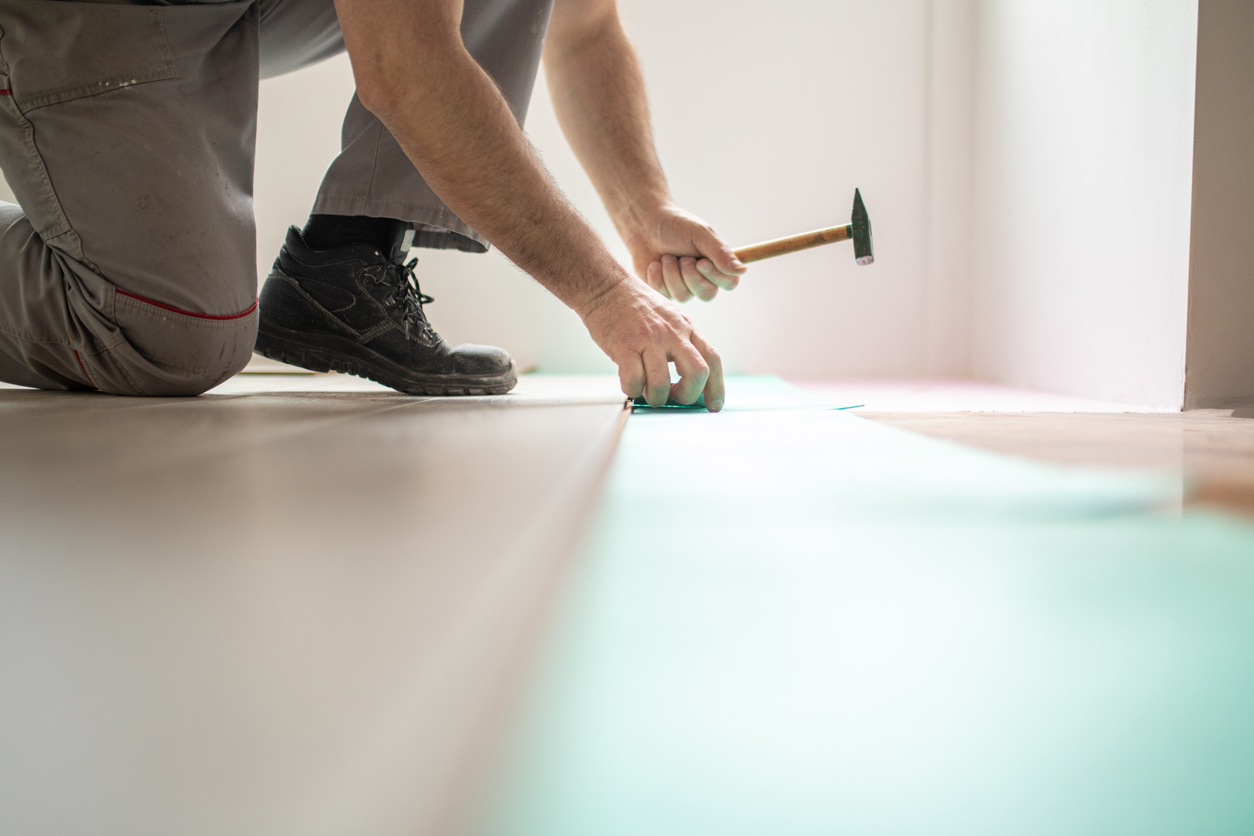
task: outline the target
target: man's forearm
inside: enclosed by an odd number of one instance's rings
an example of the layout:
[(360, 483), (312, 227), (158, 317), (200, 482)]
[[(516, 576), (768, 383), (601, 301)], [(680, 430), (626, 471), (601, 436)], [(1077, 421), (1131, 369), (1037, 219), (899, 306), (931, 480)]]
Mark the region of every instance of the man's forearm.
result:
[[(456, 21), (435, 21), (408, 13), (414, 5), (402, 1), (367, 4), (339, 3), (341, 20), (363, 103), (382, 120), (436, 194), (461, 218), (495, 244), (508, 257), (576, 311), (582, 311), (606, 290), (606, 285), (629, 278), (592, 229), (555, 186), (534, 153), (497, 88), (457, 39), (431, 37), (429, 30), (440, 25), (456, 27)], [(399, 28), (396, 50), (378, 47), (377, 38), (355, 50), (355, 36), (381, 26)], [(414, 17), (415, 35), (404, 39), (404, 25)]]
[(602, 17), (584, 28), (553, 32), (544, 54), (546, 77), (560, 126), (625, 240), (630, 240), (653, 211), (670, 201), (667, 184), (654, 147), (642, 72), (634, 50), (622, 28), (612, 4)]
[[(632, 276), (615, 260), (592, 228), (578, 214), (548, 177), (494, 83), (464, 48), (460, 34), (461, 0), (334, 0), (362, 103), (383, 122), (438, 197), (453, 211), (580, 315), (592, 338), (617, 366), (623, 391), (629, 398), (643, 394), (651, 405), (662, 406), (670, 396), (687, 405), (703, 394), (709, 411), (721, 410), (724, 394), (720, 358), (684, 315), (655, 290), (660, 284)], [(642, 205), (666, 192), (648, 137), (646, 116), (623, 123), (645, 126), (643, 143), (630, 130), (624, 144), (606, 151), (612, 155), (634, 147), (638, 154), (622, 166), (594, 167), (599, 186), (621, 177), (620, 190), (607, 186), (621, 227), (634, 202)], [(707, 227), (675, 211), (670, 214), (681, 232), (677, 249), (716, 254), (727, 249)], [(633, 72), (640, 94), (632, 99), (644, 107), (638, 69)], [(668, 362), (679, 370), (680, 380), (672, 384)], [(602, 132), (596, 129), (584, 141), (595, 145)], [(626, 180), (637, 177), (644, 188), (632, 189)], [(677, 252), (663, 241), (664, 252)]]

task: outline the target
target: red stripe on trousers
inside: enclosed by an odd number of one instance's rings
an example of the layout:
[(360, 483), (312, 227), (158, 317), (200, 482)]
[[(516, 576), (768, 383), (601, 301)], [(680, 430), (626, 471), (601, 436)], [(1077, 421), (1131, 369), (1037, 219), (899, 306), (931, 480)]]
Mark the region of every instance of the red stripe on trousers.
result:
[(88, 383), (94, 388), (98, 389), (99, 387), (95, 384), (87, 370), (77, 350), (72, 349), (75, 359)]
[(258, 306), (257, 300), (247, 309), (238, 313), (226, 315), (214, 315), (192, 312), (158, 302), (118, 288), (116, 293), (156, 307), (183, 315), (208, 320), (232, 320), (242, 318), (252, 313)]

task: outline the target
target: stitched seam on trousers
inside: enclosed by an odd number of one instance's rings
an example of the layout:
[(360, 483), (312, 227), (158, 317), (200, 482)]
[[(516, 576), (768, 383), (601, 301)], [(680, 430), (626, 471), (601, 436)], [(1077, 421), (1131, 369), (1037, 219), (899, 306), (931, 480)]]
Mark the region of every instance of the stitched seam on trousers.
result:
[(369, 196), (373, 190), (373, 185), (378, 168), (379, 156), (379, 150), (381, 146), (381, 141), (383, 133), (383, 127), (381, 121), (378, 125), (376, 140), (376, 146), (372, 163), (372, 169), (366, 192), (366, 197), (363, 198), (363, 208)]
[[(466, 237), (481, 236), (447, 207), (439, 209), (426, 204), (395, 200), (386, 200), (361, 196), (327, 193), (319, 196), (319, 201), (331, 202), (336, 201), (348, 203), (364, 211), (365, 205), (369, 204), (382, 207), (395, 207), (401, 210), (410, 210), (427, 216), (422, 222), (438, 226)], [(458, 225), (466, 230), (452, 228)]]
[(24, 114), (34, 110), (56, 104), (103, 94), (108, 92), (138, 85), (177, 78), (177, 73), (171, 64), (170, 69), (162, 68), (131, 74), (127, 77), (117, 77), (22, 100), (18, 102)]
[(26, 112), (50, 105), (96, 95), (114, 90), (155, 81), (177, 78), (178, 74), (174, 58), (164, 28), (164, 16), (160, 9), (151, 8), (148, 15), (152, 27), (149, 34), (160, 54), (155, 61), (145, 61), (146, 67), (142, 69), (135, 67), (125, 72), (119, 72), (107, 78), (57, 89), (34, 91), (34, 95), (28, 95), (17, 90), (14, 95), (18, 105)]
[(171, 362), (164, 360), (158, 360), (138, 351), (137, 348), (137, 353), (155, 366), (162, 369), (171, 369), (179, 371), (209, 374), (221, 374), (229, 369), (229, 366), (211, 367), (194, 366)]
[(133, 390), (141, 395), (148, 395), (148, 392), (139, 384), (137, 380), (130, 375), (124, 363), (116, 363), (115, 367), (131, 386)]
[(410, 209), (421, 210), (426, 213), (434, 213), (441, 218), (450, 218), (467, 227), (462, 219), (446, 207), (438, 208), (425, 204), (399, 200), (387, 200), (380, 198), (373, 198), (368, 195), (352, 195), (327, 192), (320, 197), (326, 200), (336, 200), (356, 203), (364, 201), (377, 205), (394, 206)]
[(126, 338), (124, 334), (119, 333), (112, 341), (105, 345), (99, 351), (91, 351), (81, 350), (85, 356), (94, 357), (101, 355), (127, 342)]
[[(47, 170), (34, 138), (34, 128), (19, 105), (12, 96), (4, 97), (10, 102), (24, 127), (24, 140), (30, 155), (36, 164), (41, 185), (46, 192), (45, 197), (49, 199), (55, 209), (58, 223), (48, 230), (35, 230), (45, 239), (61, 235), (71, 230), (67, 217), (51, 183)], [(9, 65), (4, 56), (4, 47), (5, 33), (0, 29), (0, 64), (6, 77), (9, 76)]]
[(87, 381), (93, 388), (99, 389), (90, 375), (77, 350), (72, 349), (74, 356), (79, 367)]
[(72, 348), (72, 343), (60, 338), (43, 338), (27, 335), (14, 330), (0, 323), (0, 332), (6, 335), (30, 344), (41, 345), (53, 345)]
[[(140, 356), (156, 367), (164, 369), (171, 369), (180, 371), (218, 375), (229, 369), (229, 365), (209, 367), (190, 365), (154, 358), (132, 345), (132, 349)], [(144, 393), (144, 390), (126, 373), (125, 364), (119, 362), (118, 367), (137, 390)]]
[(56, 224), (47, 230), (36, 230), (45, 240), (63, 235), (73, 231), (54, 188), (36, 141), (34, 127), (15, 103), (14, 107), (18, 114), (21, 122), (24, 126), (25, 144), (36, 169), (41, 189), (55, 210)]
[[(71, 342), (57, 338), (40, 338), (24, 334), (0, 324), (0, 333), (29, 344), (36, 345), (68, 347), (73, 351), (77, 351)], [(123, 335), (119, 335), (113, 342), (96, 351), (88, 351), (84, 348), (82, 353), (89, 357), (98, 356), (127, 341)]]
[(208, 321), (231, 321), (245, 318), (258, 308), (258, 301), (254, 300), (253, 304), (240, 312), (223, 315), (217, 315), (193, 312), (178, 308), (164, 303), (158, 302), (120, 288), (115, 288), (116, 293), (156, 308), (192, 318)]
[(185, 329), (198, 329), (204, 331), (223, 331), (232, 330), (246, 323), (250, 315), (256, 312), (256, 305), (250, 308), (244, 315), (227, 319), (207, 318), (191, 315), (178, 316), (176, 312), (167, 311), (164, 306), (152, 305), (143, 300), (135, 299), (132, 295), (121, 292), (114, 295), (128, 308), (145, 316), (178, 323), (179, 327)]

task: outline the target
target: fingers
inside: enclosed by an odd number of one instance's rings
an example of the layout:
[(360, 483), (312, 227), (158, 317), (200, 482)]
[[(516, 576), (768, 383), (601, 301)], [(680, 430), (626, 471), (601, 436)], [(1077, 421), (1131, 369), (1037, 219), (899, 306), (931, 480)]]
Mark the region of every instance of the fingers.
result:
[(694, 297), (706, 301), (712, 300), (720, 288), (706, 278), (697, 268), (697, 259), (690, 256), (677, 257), (669, 254), (661, 257), (660, 266), (662, 281), (666, 289), (665, 295), (677, 302), (685, 302)]
[(667, 254), (661, 257), (661, 275), (667, 289), (667, 295), (675, 301), (682, 303), (691, 299), (693, 294), (684, 281), (679, 264), (679, 260), (676, 256)]
[(666, 297), (682, 304), (694, 297), (708, 302), (716, 296), (719, 289), (732, 290), (738, 286), (741, 275), (748, 269), (712, 230), (699, 224), (692, 224), (690, 243), (684, 249), (693, 248), (697, 252), (680, 255), (669, 253), (660, 255), (657, 261), (650, 262), (645, 272), (645, 282)]
[(698, 237), (696, 242), (702, 256), (711, 263), (714, 272), (720, 276), (738, 281), (738, 277), (747, 271), (747, 267), (737, 258), (729, 246), (715, 233), (711, 230), (706, 229)]
[(697, 259), (689, 256), (679, 258), (679, 269), (686, 288), (695, 296), (702, 301), (710, 301), (717, 295), (719, 288), (710, 282), (697, 268)]
[[(695, 402), (704, 393), (706, 408), (715, 413), (723, 407), (724, 395), (723, 368), (718, 355), (673, 303), (664, 301), (638, 283), (633, 288), (616, 287), (609, 303), (597, 306), (584, 315), (584, 322), (595, 341), (618, 365), (620, 384), (625, 395), (631, 398), (642, 398), (653, 407), (664, 407), (669, 398), (686, 406)], [(675, 362), (679, 378), (672, 387), (669, 364)]]
[(618, 363), (621, 388), (625, 396), (630, 399), (640, 397), (644, 390), (645, 376), (643, 361), (639, 354), (632, 353), (627, 355)]
[(701, 354), (689, 340), (683, 340), (674, 354), (673, 359), (681, 379), (670, 387), (669, 396), (678, 403), (688, 405), (694, 403), (705, 388), (709, 374), (709, 369)]
[(711, 412), (717, 412), (721, 410), (724, 404), (725, 392), (721, 359), (712, 346), (694, 329), (689, 337), (692, 344), (700, 354), (708, 370), (708, 375), (705, 381), (703, 394), (707, 410)]
[(732, 291), (738, 286), (740, 279), (738, 275), (722, 273), (708, 258), (702, 258), (696, 262), (696, 268), (705, 279), (720, 289)]
[(666, 405), (670, 389), (669, 365), (666, 352), (659, 346), (654, 345), (645, 349), (642, 356), (645, 380), (643, 396), (651, 407), (661, 407)]
[(648, 285), (668, 299), (671, 297), (663, 278), (662, 269), (662, 265), (660, 261), (655, 261), (650, 263), (647, 269), (645, 280)]

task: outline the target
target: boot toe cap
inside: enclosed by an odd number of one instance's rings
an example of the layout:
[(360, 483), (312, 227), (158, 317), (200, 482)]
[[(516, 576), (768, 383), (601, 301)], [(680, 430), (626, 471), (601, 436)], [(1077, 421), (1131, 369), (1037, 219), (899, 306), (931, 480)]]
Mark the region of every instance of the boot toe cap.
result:
[(471, 344), (465, 344), (455, 347), (453, 354), (456, 359), (457, 371), (462, 374), (477, 375), (501, 375), (511, 370), (512, 360), (509, 354), (502, 349), (496, 347)]

